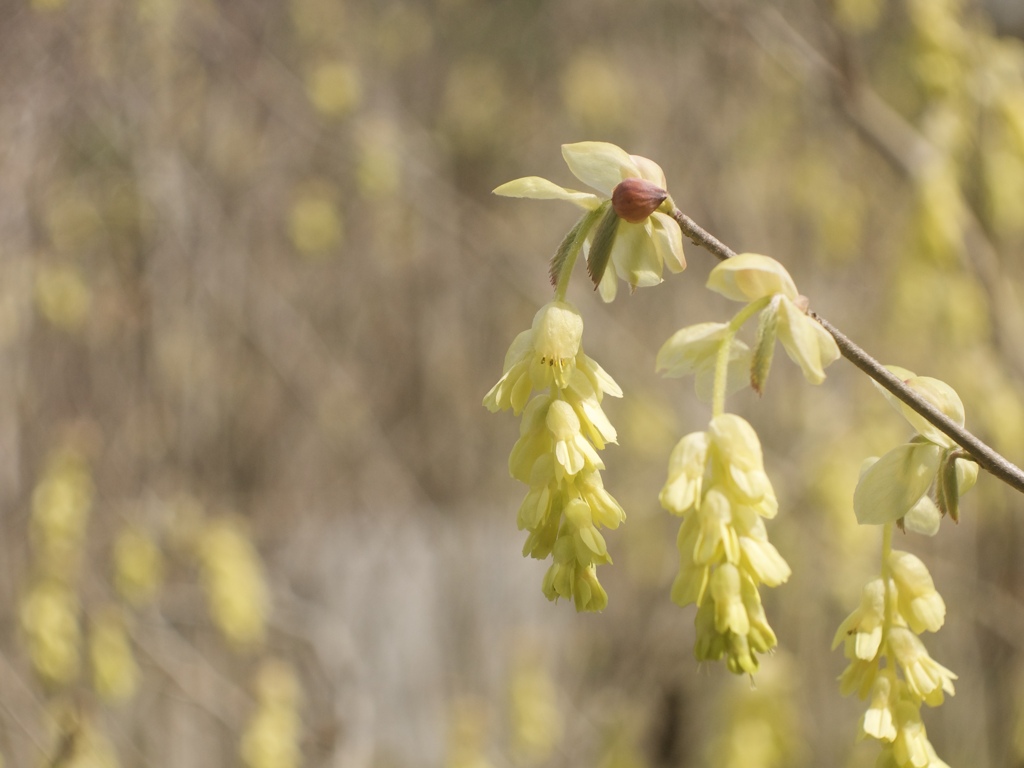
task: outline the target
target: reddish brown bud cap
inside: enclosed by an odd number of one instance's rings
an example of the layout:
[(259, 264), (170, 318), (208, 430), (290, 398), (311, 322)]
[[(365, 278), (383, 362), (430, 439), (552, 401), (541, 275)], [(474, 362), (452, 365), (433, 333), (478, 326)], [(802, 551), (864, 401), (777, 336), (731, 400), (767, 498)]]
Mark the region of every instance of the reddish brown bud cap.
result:
[(617, 215), (622, 219), (630, 223), (640, 223), (647, 219), (668, 197), (667, 191), (646, 180), (639, 178), (629, 178), (617, 185), (612, 194), (612, 205)]

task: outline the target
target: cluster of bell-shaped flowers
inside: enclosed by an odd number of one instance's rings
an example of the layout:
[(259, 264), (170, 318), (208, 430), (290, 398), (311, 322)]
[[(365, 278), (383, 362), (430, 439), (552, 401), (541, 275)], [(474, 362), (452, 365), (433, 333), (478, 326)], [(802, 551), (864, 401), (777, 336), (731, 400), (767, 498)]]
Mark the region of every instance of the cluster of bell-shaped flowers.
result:
[(503, 375), (486, 396), (483, 404), (492, 412), (511, 408), (516, 415), (522, 414), (520, 437), (513, 447), (509, 461), (510, 475), (531, 487), (518, 511), (518, 527), (528, 532), (523, 554), (539, 559), (554, 558), (543, 582), (543, 591), (550, 600), (572, 599), (578, 611), (601, 611), (607, 604), (607, 595), (597, 578), (595, 566), (611, 562), (600, 528), (615, 528), (626, 518), (623, 509), (605, 489), (599, 471), (605, 467), (597, 451), (617, 440), (616, 431), (600, 407), (604, 395), (619, 397), (623, 393), (611, 377), (581, 349), (583, 322), (577, 310), (565, 301), (554, 301), (544, 306), (535, 317), (531, 328), (517, 335), (506, 356)]
[(894, 550), (888, 555), (887, 577), (873, 579), (864, 587), (860, 606), (840, 625), (833, 643), (834, 648), (842, 644), (849, 663), (839, 679), (843, 695), (854, 693), (870, 702), (861, 722), (862, 734), (880, 740), (884, 747), (876, 765), (888, 768), (948, 768), (932, 747), (920, 715), (921, 705), (936, 706), (943, 702), (945, 694), (953, 695), (956, 675), (933, 659), (919, 636), (926, 631), (936, 632), (944, 623), (945, 606), (924, 563), (911, 553)]
[(788, 580), (791, 569), (768, 539), (764, 520), (775, 516), (779, 504), (764, 468), (760, 442), (752, 426), (738, 415), (726, 413), (713, 418), (706, 432), (691, 433), (680, 440), (670, 457), (668, 479), (660, 495), (661, 504), (671, 513), (683, 517), (677, 540), (681, 566), (672, 588), (672, 599), (681, 606), (697, 604), (695, 654), (699, 660), (719, 660), (724, 656), (731, 672), (752, 674), (759, 666), (756, 654), (768, 652), (777, 642), (761, 603), (758, 585), (776, 586)]

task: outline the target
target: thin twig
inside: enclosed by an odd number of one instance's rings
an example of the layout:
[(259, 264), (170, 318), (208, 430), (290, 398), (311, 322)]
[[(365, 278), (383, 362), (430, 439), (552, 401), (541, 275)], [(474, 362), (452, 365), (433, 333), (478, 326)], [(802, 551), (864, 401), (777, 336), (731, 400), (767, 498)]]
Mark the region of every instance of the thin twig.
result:
[[(832, 335), (844, 357), (962, 447), (980, 466), (1013, 488), (1024, 493), (1024, 471), (987, 445), (973, 434), (956, 423), (923, 398), (818, 313), (812, 311), (807, 313)], [(675, 208), (671, 215), (689, 239), (710, 252), (721, 261), (734, 257), (737, 253), (698, 225), (687, 215)]]

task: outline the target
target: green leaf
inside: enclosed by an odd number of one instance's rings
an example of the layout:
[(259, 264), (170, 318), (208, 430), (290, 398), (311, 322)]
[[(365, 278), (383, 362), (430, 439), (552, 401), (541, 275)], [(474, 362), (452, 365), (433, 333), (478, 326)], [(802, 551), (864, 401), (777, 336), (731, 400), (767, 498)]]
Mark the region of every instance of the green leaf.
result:
[(582, 216), (564, 237), (551, 260), (549, 267), (549, 276), (552, 286), (557, 286), (558, 279), (566, 262), (575, 259), (586, 238), (601, 212), (601, 208), (595, 208)]
[(591, 245), (587, 264), (588, 272), (596, 289), (599, 285), (609, 262), (620, 219), (608, 202), (601, 219), (597, 225)]
[(954, 455), (955, 451), (946, 451), (939, 475), (939, 481), (937, 487), (937, 497), (940, 511), (951, 518), (955, 524), (959, 522), (959, 499), (960, 495), (956, 459)]
[(760, 314), (750, 370), (750, 382), (753, 389), (758, 395), (762, 394), (768, 378), (773, 357), (777, 333), (778, 305), (777, 301), (772, 301)]
[(883, 524), (895, 521), (905, 516), (925, 494), (939, 471), (943, 451), (941, 447), (930, 443), (908, 443), (889, 451), (863, 473), (854, 493), (854, 509), (859, 524)]

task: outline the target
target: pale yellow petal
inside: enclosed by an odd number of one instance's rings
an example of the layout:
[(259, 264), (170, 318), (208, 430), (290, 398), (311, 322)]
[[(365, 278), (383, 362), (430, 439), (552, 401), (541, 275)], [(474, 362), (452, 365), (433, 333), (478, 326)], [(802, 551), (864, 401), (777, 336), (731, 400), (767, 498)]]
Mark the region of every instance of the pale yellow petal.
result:
[(590, 193), (563, 188), (546, 179), (540, 177), (532, 176), (514, 180), (501, 185), (493, 190), (494, 194), (510, 197), (536, 199), (553, 199), (570, 201), (586, 209), (591, 210), (597, 208), (601, 201), (598, 197)]
[(581, 142), (562, 146), (562, 154), (570, 169), (577, 178), (600, 192), (606, 197), (610, 197), (614, 187), (626, 178), (634, 178), (641, 177), (641, 172), (630, 155), (616, 145), (604, 142)]
[(794, 282), (784, 267), (774, 259), (760, 254), (744, 253), (723, 261), (713, 269), (707, 282), (707, 287), (732, 300), (750, 302), (770, 295), (781, 294), (791, 300), (797, 300), (798, 294)]

